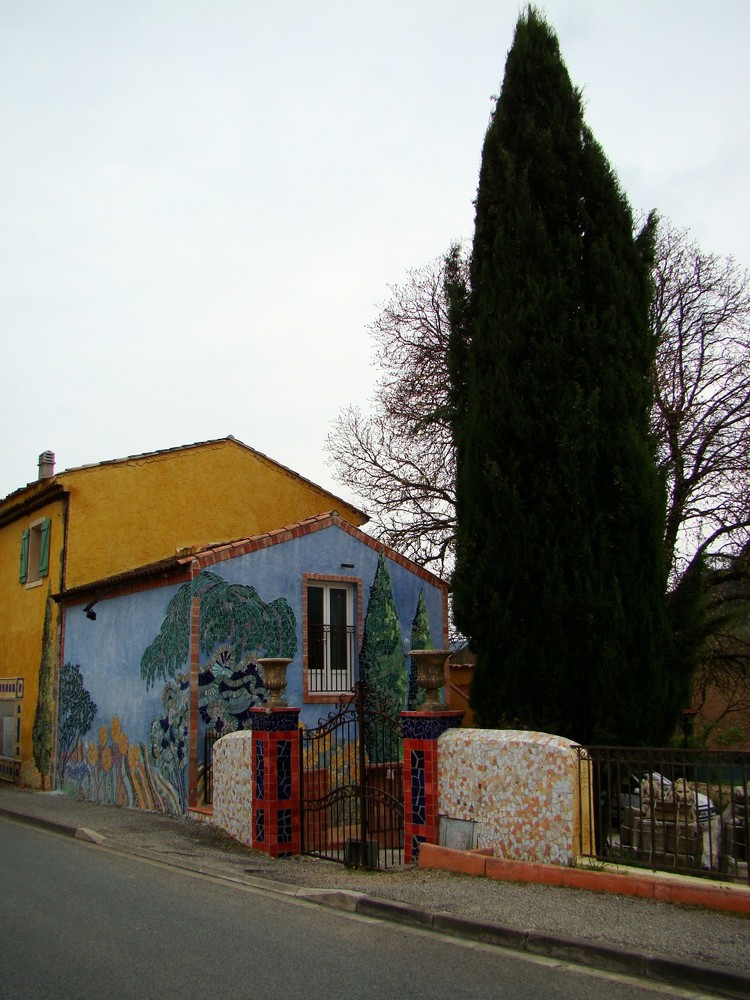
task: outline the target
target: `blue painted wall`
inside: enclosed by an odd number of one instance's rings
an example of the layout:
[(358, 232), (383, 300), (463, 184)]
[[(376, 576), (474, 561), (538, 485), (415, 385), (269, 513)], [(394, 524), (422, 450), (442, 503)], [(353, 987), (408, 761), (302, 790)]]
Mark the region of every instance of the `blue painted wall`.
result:
[[(152, 752), (160, 718), (166, 727), (167, 712), (182, 726), (181, 706), (188, 699), (178, 680), (166, 683), (162, 677), (149, 689), (141, 674), (142, 655), (160, 633), (170, 601), (177, 595), (181, 585), (173, 585), (102, 600), (96, 604), (97, 621), (88, 620), (79, 605), (66, 611), (63, 661), (80, 665), (84, 688), (97, 707), (95, 716), (59, 781), (71, 793), (127, 805), (181, 812), (185, 810), (186, 759), (178, 775), (178, 737), (171, 731), (165, 737), (166, 756), (157, 759)], [(209, 571), (229, 583), (252, 587), (266, 605), (282, 597), (287, 602), (296, 622), (296, 653), (288, 671), (287, 702), (302, 707), (301, 721), (311, 728), (329, 711), (324, 704), (302, 705), (302, 615), (303, 573), (348, 577), (362, 582), (362, 622), (367, 614), (367, 604), (379, 557), (376, 550), (334, 525), (260, 551), (221, 562)], [(405, 651), (409, 650), (412, 624), (421, 591), (424, 595), (433, 646), (444, 645), (443, 591), (392, 560), (387, 560)], [(187, 660), (178, 670), (186, 675), (190, 668)], [(201, 651), (201, 666), (209, 657)]]

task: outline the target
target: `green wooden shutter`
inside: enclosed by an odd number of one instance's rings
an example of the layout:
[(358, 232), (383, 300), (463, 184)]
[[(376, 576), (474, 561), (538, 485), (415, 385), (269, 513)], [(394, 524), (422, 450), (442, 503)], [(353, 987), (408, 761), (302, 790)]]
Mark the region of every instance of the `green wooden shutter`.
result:
[(29, 543), (30, 533), (29, 529), (24, 529), (22, 533), (22, 541), (20, 561), (20, 572), (19, 579), (21, 583), (25, 583), (27, 579), (28, 569), (28, 565)]
[(41, 524), (40, 543), (39, 570), (39, 576), (43, 577), (47, 575), (49, 568), (50, 534), (51, 524), (50, 519), (46, 518)]

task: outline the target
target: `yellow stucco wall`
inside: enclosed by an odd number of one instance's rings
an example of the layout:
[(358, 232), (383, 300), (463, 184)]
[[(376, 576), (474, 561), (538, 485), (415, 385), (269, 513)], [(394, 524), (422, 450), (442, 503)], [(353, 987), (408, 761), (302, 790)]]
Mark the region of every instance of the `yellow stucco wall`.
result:
[[(32, 732), (38, 696), (38, 677), (42, 651), (42, 638), (46, 601), (49, 592), (55, 593), (59, 590), (64, 526), (64, 509), (62, 500), (57, 500), (19, 518), (0, 528), (0, 643), (0, 678), (22, 677), (24, 681), (24, 693), (21, 702), (21, 781), (33, 787), (40, 787), (40, 776), (33, 763), (32, 748)], [(19, 582), (19, 570), (22, 531), (46, 517), (51, 521), (49, 573), (38, 582), (27, 585)], [(53, 608), (53, 638), (57, 635), (58, 610), (56, 604)]]
[(69, 589), (174, 555), (181, 548), (231, 540), (271, 530), (334, 509), (357, 526), (365, 520), (355, 508), (232, 439), (64, 472), (58, 477), (70, 494), (66, 585)]
[[(173, 556), (179, 549), (232, 540), (267, 531), (334, 509), (355, 526), (366, 520), (356, 508), (231, 438), (61, 472), (57, 477), (35, 483), (0, 502), (0, 677), (24, 678), (21, 721), (21, 782), (40, 788), (40, 775), (33, 763), (32, 731), (36, 710), (47, 592), (55, 594)], [(22, 531), (47, 516), (51, 521), (49, 572), (39, 584), (28, 586), (18, 582)], [(17, 517), (24, 504), (39, 502), (38, 494), (62, 487), (67, 495)], [(58, 643), (59, 608), (53, 605), (53, 636)], [(67, 518), (67, 552), (63, 568), (63, 546)]]

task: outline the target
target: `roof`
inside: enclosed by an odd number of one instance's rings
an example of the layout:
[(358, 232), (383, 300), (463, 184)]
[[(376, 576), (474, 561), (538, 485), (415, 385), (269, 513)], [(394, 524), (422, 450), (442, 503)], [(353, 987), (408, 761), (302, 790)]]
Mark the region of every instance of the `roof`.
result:
[(344, 499), (333, 494), (328, 490), (241, 441), (232, 435), (222, 438), (212, 439), (174, 447), (136, 454), (68, 468), (47, 479), (35, 480), (20, 488), (0, 500), (0, 509), (10, 502), (15, 513), (26, 507), (27, 497), (37, 499), (41, 484), (55, 485), (61, 490), (63, 478), (69, 475), (93, 469), (104, 468), (136, 461), (181, 453), (193, 449), (203, 448), (226, 443), (231, 443), (249, 452), (262, 461), (270, 463), (288, 475), (308, 485), (345, 505), (360, 515), (365, 522), (370, 517), (363, 511)]
[(158, 578), (170, 583), (186, 581), (200, 572), (224, 561), (296, 539), (330, 527), (336, 527), (415, 574), (433, 586), (447, 589), (448, 583), (383, 543), (349, 523), (336, 512), (332, 511), (314, 516), (287, 526), (260, 534), (228, 542), (216, 543), (191, 550), (182, 550), (172, 557), (52, 595), (55, 601), (73, 603), (110, 592), (136, 589), (151, 584)]

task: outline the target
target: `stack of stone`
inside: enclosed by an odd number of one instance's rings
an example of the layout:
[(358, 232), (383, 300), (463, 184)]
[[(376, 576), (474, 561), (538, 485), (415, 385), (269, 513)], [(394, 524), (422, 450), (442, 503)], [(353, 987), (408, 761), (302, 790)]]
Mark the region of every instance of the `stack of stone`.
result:
[(628, 836), (633, 853), (638, 859), (659, 865), (680, 868), (694, 868), (700, 865), (702, 846), (702, 836), (695, 809), (696, 796), (694, 788), (685, 782), (676, 782), (674, 786), (647, 777), (641, 784), (641, 813), (630, 810)]

